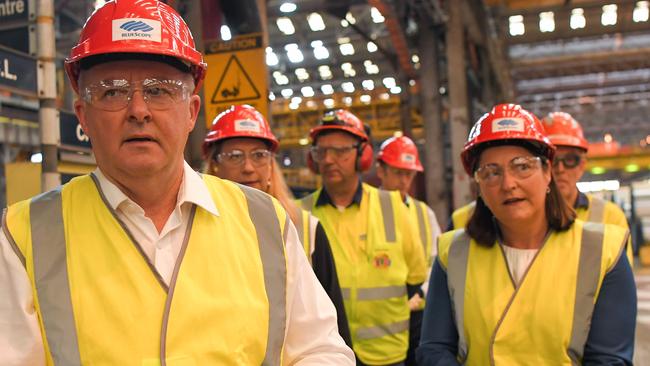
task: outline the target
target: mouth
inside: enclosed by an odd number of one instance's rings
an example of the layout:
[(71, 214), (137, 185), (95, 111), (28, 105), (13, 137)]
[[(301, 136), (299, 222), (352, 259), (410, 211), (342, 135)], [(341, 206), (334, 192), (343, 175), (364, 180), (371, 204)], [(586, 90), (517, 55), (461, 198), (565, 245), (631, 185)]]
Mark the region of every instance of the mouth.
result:
[(245, 182), (241, 182), (239, 183), (247, 186), (252, 186), (258, 184), (258, 181), (243, 181)]
[(522, 198), (511, 198), (504, 200), (502, 203), (507, 206), (508, 205), (514, 205), (518, 203), (522, 202), (525, 200)]
[(124, 143), (133, 143), (152, 142), (157, 142), (155, 139), (149, 136), (131, 136), (133, 137), (129, 137), (124, 140)]

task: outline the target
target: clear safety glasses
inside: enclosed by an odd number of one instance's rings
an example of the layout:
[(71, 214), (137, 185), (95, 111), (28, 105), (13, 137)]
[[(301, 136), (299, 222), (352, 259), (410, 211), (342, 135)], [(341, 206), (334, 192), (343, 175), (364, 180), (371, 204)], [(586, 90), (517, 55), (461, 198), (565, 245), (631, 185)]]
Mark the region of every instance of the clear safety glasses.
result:
[(191, 92), (189, 87), (181, 80), (148, 78), (141, 81), (135, 82), (123, 79), (104, 80), (100, 82), (86, 86), (82, 91), (81, 96), (85, 101), (96, 108), (108, 111), (118, 111), (127, 107), (133, 96), (136, 90), (140, 90), (144, 100), (151, 109), (156, 110), (165, 110), (169, 109), (176, 103), (180, 101), (185, 100), (189, 97)]
[[(519, 179), (524, 179), (531, 176), (542, 167), (542, 159), (536, 156), (534, 157), (517, 157), (513, 159), (508, 163), (507, 168), (509, 174)], [(496, 164), (486, 164), (477, 169), (474, 174), (474, 178), (478, 184), (482, 183), (488, 186), (495, 186), (500, 184), (503, 180), (505, 170), (503, 166)]]

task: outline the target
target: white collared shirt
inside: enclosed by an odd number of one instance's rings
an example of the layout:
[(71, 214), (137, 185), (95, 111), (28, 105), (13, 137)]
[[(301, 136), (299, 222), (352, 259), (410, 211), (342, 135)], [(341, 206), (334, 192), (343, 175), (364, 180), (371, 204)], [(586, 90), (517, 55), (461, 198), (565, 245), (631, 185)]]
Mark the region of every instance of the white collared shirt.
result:
[[(283, 364), (301, 365), (354, 365), (354, 353), (347, 347), (338, 333), (335, 308), (313, 273), (299, 241), (295, 227), (290, 223), (286, 246), (287, 262), (287, 321)], [(185, 162), (183, 179), (177, 197), (177, 204), (160, 233), (140, 206), (130, 199), (98, 169), (94, 173), (98, 180), (103, 194), (109, 206), (126, 226), (165, 282), (169, 283), (189, 221), (189, 214), (192, 204), (196, 204), (214, 215), (220, 215), (201, 177)], [(2, 231), (0, 240), (0, 366), (32, 366), (45, 364), (45, 354), (36, 313), (33, 305), (32, 288), (25, 269)]]
[[(434, 211), (426, 204), (427, 218), (429, 225), (432, 245), (430, 255), (430, 263), (434, 263), (435, 259), (437, 255), (437, 239), (441, 234), (441, 230)], [(431, 271), (427, 271), (427, 276), (425, 281), (422, 285), (421, 288), (425, 295), (426, 296), (429, 287), (429, 283)], [(406, 204), (409, 205), (413, 203), (414, 199), (407, 195), (405, 201)]]
[(104, 176), (100, 169), (96, 169), (93, 173), (100, 185), (103, 195), (109, 206), (132, 234), (144, 253), (159, 273), (164, 282), (169, 285), (176, 260), (180, 251), (187, 227), (192, 204), (199, 206), (215, 216), (220, 215), (202, 179), (186, 162), (184, 168), (184, 174), (177, 198), (177, 202), (175, 207), (162, 230), (158, 232), (152, 220), (145, 216), (144, 210), (137, 204), (129, 198), (114, 184)]

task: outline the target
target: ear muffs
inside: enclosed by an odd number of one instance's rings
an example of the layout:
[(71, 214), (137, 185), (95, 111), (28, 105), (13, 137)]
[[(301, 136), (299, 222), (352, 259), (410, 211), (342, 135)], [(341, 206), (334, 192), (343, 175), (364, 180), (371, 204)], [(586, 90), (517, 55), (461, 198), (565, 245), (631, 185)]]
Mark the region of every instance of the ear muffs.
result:
[(357, 171), (364, 172), (370, 169), (372, 165), (373, 161), (373, 152), (372, 145), (367, 142), (364, 142), (359, 145), (357, 153), (357, 157), (356, 166)]
[(307, 150), (307, 156), (306, 158), (307, 162), (307, 166), (311, 172), (318, 175), (319, 173), (318, 169), (318, 165), (314, 162), (311, 151), (311, 149)]
[[(357, 171), (364, 172), (368, 170), (372, 167), (373, 159), (373, 152), (372, 145), (366, 142), (362, 142), (359, 146), (357, 150), (357, 156), (355, 166)], [(318, 165), (313, 159), (311, 152), (311, 150), (308, 150), (306, 159), (308, 168), (315, 174), (319, 174)]]

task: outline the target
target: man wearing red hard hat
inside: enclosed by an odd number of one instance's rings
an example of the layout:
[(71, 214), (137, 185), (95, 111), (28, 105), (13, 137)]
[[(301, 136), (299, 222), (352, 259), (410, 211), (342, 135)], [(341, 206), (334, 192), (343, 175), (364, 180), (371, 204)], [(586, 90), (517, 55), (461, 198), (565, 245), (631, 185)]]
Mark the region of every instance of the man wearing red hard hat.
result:
[[(399, 191), (404, 202), (408, 208), (409, 218), (412, 222), (416, 223), (420, 240), (424, 246), (425, 257), (427, 261), (427, 273), (429, 273), (436, 254), (435, 242), (441, 231), (435, 213), (426, 203), (410, 196), (409, 191), (416, 174), (424, 170), (421, 163), (417, 147), (413, 141), (407, 136), (396, 136), (388, 139), (381, 144), (377, 159), (377, 174), (380, 180), (382, 189)], [(419, 342), (424, 304), (423, 300), (429, 281), (425, 281), (421, 292), (415, 294), (409, 301), (411, 309), (409, 349), (407, 355), (406, 365), (415, 365), (415, 350)]]
[(302, 199), (302, 207), (318, 218), (325, 229), (332, 248), (352, 339), (353, 348), (357, 356), (357, 365), (403, 365), (408, 347), (409, 333), (409, 298), (419, 289), (426, 276), (424, 253), (415, 226), (408, 219), (407, 211), (398, 192), (391, 192), (377, 189), (361, 182), (360, 173), (369, 169), (373, 162), (373, 152), (368, 131), (360, 119), (347, 110), (339, 109), (325, 113), (319, 125), (310, 130), (312, 144), (308, 157), (308, 164), (312, 171), (322, 176), (323, 188)]
[(353, 365), (353, 354), (338, 335), (334, 308), (311, 271), (294, 228), (281, 205), (263, 192), (194, 172), (182, 157), (186, 142), (199, 114), (200, 99), (197, 93), (207, 68), (183, 19), (169, 5), (153, 0), (115, 0), (108, 2), (92, 14), (64, 66), (78, 98), (73, 105), (82, 128), (90, 138), (97, 165), (95, 172), (74, 179), (62, 187), (8, 207), (3, 219), (3, 231), (0, 235), (0, 288), (2, 292), (3, 325), (0, 329), (0, 365), (275, 365), (296, 364)]

